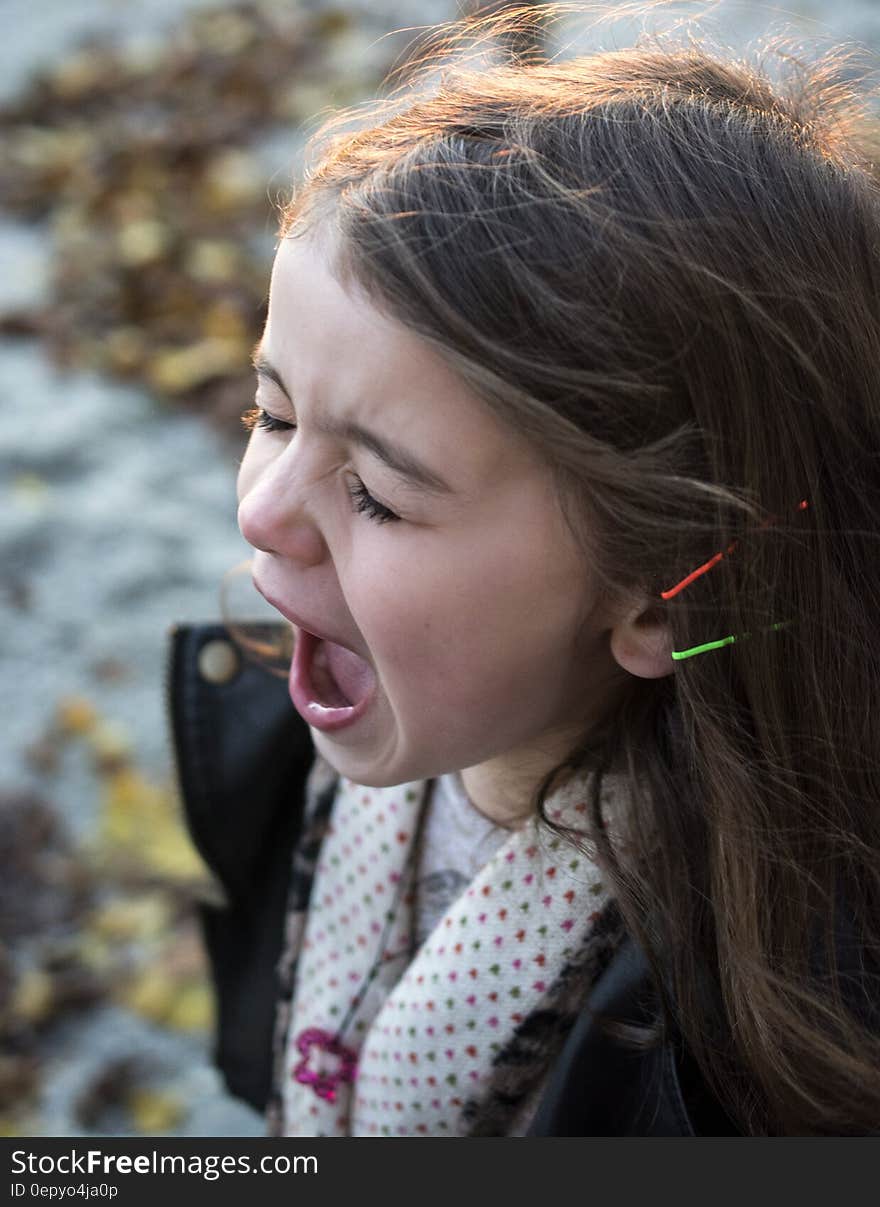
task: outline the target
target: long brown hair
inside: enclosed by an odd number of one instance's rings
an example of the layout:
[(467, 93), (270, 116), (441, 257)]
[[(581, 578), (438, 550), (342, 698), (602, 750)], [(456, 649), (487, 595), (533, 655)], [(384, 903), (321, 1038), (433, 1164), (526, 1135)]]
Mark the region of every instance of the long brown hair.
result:
[[(673, 33), (642, 36), (633, 48), (558, 59), (492, 57), (492, 47), (523, 22), (552, 22), (579, 6), (545, 5), (441, 25), (395, 93), (331, 117), (310, 139), (305, 177), (282, 215), (281, 237), (329, 222), (338, 237), (340, 280), (354, 280), (376, 305), (430, 341), (496, 413), (544, 454), (556, 475), (564, 511), (610, 599), (649, 596), (671, 627), (676, 651), (731, 634), (750, 635), (722, 649), (677, 662), (674, 676), (641, 681), (538, 788), (539, 812), (557, 775), (592, 770), (598, 802), (602, 775), (615, 767), (628, 776), (638, 821), (623, 859), (595, 806), (589, 837), (608, 867), (624, 918), (649, 955), (670, 1026), (679, 1028), (705, 1077), (742, 1131), (755, 1134), (865, 1133), (880, 1127), (880, 1026), (866, 1016), (866, 986), (877, 1001), (880, 960), (880, 490), (880, 210), (868, 89), (848, 80), (853, 54), (833, 47), (812, 60), (778, 52), (779, 80), (762, 65)], [(664, 602), (659, 593), (736, 540), (736, 549), (687, 589)]]

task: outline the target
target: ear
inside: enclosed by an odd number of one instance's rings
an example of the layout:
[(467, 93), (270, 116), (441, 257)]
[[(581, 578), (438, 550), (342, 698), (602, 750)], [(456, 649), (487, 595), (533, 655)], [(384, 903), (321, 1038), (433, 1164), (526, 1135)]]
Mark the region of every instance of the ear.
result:
[(664, 615), (654, 604), (647, 604), (635, 608), (612, 627), (610, 637), (610, 649), (615, 660), (624, 670), (637, 677), (651, 679), (663, 677), (674, 672), (674, 661), (671, 656), (672, 646), (672, 636)]

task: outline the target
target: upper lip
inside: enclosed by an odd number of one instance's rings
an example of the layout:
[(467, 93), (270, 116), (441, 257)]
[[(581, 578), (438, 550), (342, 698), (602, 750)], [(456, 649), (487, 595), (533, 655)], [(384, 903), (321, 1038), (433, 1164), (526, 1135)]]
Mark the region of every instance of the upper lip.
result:
[(252, 580), (255, 588), (269, 604), (299, 628), (304, 630), (323, 640), (351, 649), (351, 645), (347, 642), (340, 640), (336, 637), (315, 627), (311, 622), (307, 622), (285, 605), (280, 602), (262, 587), (254, 576)]

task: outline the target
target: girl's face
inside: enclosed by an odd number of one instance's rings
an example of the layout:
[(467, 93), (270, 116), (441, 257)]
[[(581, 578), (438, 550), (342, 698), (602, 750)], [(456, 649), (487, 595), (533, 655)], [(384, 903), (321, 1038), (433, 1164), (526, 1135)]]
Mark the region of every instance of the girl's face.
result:
[[(238, 475), (239, 526), (254, 550), (253, 576), (261, 591), (291, 619), (353, 650), (371, 665), (377, 683), (372, 703), (355, 723), (332, 733), (312, 728), (315, 747), (342, 775), (367, 786), (390, 786), (460, 769), (467, 784), (547, 770), (602, 707), (620, 671), (609, 652), (608, 629), (596, 606), (596, 588), (561, 516), (549, 471), (466, 387), (425, 340), (377, 311), (361, 294), (346, 292), (331, 274), (318, 238), (283, 239), (273, 269), (267, 322), (258, 357), (257, 405), (276, 430), (255, 426)], [(366, 435), (341, 430), (350, 421)]]

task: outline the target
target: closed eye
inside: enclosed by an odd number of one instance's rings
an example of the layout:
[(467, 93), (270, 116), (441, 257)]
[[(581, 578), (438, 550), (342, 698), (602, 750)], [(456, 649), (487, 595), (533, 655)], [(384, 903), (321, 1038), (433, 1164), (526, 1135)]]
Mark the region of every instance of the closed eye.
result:
[(242, 415), (242, 424), (247, 430), (251, 431), (256, 427), (271, 431), (293, 430), (296, 425), (278, 419), (261, 408), (255, 406)]
[[(377, 523), (384, 523), (392, 521), (398, 521), (400, 517), (371, 496), (363, 481), (354, 474), (354, 484), (346, 488), (355, 511), (366, 515)], [(270, 432), (277, 432), (295, 430), (297, 425), (279, 419), (259, 407), (255, 406), (242, 416), (242, 422), (247, 430), (252, 431), (257, 427)]]

